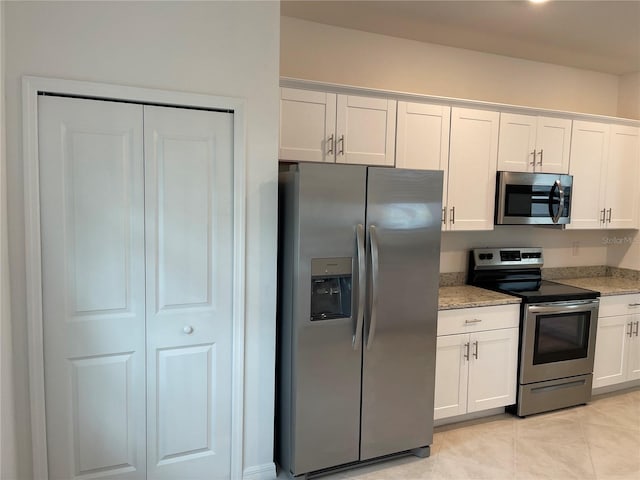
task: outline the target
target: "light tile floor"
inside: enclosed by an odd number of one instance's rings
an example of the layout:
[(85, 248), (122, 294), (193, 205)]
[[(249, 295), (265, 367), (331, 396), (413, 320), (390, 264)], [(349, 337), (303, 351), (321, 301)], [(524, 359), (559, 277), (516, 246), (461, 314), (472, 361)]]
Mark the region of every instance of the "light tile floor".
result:
[(322, 477), (323, 480), (357, 479), (362, 480), (487, 479), (495, 480), (508, 479), (629, 479), (640, 480), (640, 388), (629, 391), (597, 397), (587, 405), (532, 416), (522, 419), (506, 414), (465, 423), (436, 428), (430, 458), (405, 457)]

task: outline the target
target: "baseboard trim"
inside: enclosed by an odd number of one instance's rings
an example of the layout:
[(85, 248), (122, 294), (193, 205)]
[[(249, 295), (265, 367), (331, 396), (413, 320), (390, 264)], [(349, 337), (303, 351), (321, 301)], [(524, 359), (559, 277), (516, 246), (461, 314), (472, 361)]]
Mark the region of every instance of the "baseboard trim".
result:
[(634, 389), (640, 387), (640, 380), (634, 380), (607, 386), (592, 389), (592, 397), (596, 397), (602, 395), (619, 392), (622, 393), (622, 391)]
[(486, 417), (505, 414), (505, 406), (496, 408), (475, 412), (468, 414), (464, 414), (456, 416), (448, 417), (440, 419), (434, 421), (434, 427), (439, 427), (451, 424), (464, 422), (481, 419)]
[(243, 476), (243, 480), (276, 480), (276, 468), (275, 463), (262, 464), (264, 465), (251, 466), (244, 469)]

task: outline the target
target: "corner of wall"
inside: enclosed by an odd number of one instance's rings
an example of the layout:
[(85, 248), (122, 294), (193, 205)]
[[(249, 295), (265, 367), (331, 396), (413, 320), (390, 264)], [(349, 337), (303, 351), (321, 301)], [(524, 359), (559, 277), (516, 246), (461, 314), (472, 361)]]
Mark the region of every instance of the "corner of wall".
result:
[(0, 270), (0, 426), (0, 478), (9, 480), (17, 478), (16, 469), (16, 444), (14, 414), (14, 391), (13, 387), (11, 325), (9, 281), (8, 262), (8, 238), (7, 215), (5, 128), (5, 89), (4, 85), (5, 65), (5, 55), (4, 2), (0, 2), (0, 264), (6, 266)]
[(635, 119), (640, 119), (640, 72), (634, 72), (619, 76), (618, 103), (618, 109), (617, 116), (620, 117)]

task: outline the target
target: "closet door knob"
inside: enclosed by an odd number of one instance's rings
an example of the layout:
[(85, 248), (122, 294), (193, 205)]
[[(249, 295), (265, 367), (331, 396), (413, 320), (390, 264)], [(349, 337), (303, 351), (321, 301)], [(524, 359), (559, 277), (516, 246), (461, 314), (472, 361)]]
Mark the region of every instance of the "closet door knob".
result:
[(191, 326), (186, 326), (183, 328), (183, 332), (188, 335), (192, 334), (194, 332), (194, 328)]

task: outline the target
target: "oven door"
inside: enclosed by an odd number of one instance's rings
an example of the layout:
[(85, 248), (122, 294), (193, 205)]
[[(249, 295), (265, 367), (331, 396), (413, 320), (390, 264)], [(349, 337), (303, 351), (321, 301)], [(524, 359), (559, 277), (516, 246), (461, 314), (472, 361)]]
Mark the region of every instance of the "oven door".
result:
[(520, 384), (526, 384), (592, 373), (593, 369), (595, 344), (599, 303), (599, 299), (531, 304), (525, 306), (522, 332), (520, 366)]

